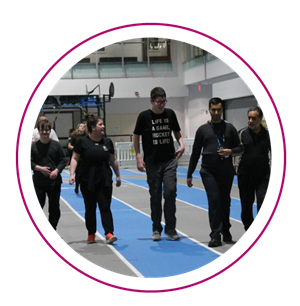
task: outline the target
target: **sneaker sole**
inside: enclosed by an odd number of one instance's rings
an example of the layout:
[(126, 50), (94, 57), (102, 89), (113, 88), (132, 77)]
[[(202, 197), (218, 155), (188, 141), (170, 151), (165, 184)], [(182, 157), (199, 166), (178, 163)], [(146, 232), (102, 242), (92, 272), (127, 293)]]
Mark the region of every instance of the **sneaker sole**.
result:
[(108, 240), (106, 240), (106, 244), (111, 244), (116, 241), (117, 241), (117, 237), (113, 237)]
[(92, 244), (96, 243), (95, 239), (94, 241), (87, 241), (87, 244)]
[(170, 234), (165, 233), (172, 241), (176, 241), (180, 240), (180, 236), (178, 235), (174, 237), (169, 235)]
[(173, 237), (167, 236), (171, 239), (169, 240), (176, 241), (180, 240), (180, 237), (174, 237), (176, 238)]
[(161, 240), (161, 236), (160, 238), (151, 238), (153, 242), (154, 241), (160, 241)]

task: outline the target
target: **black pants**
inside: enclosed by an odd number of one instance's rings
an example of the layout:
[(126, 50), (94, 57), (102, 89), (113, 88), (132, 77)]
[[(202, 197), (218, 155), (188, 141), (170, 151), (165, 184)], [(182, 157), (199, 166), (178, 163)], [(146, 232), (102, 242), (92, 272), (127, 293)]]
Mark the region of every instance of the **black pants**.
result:
[(255, 200), (255, 195), (257, 202), (257, 212), (260, 210), (266, 194), (269, 182), (270, 175), (269, 173), (263, 176), (244, 174), (238, 174), (238, 184), (241, 202), (242, 211), (241, 214), (241, 218), (244, 225), (246, 231), (251, 225), (254, 219), (253, 216), (253, 204)]
[(37, 197), (42, 208), (44, 208), (44, 207), (46, 200), (46, 195), (48, 196), (49, 204), (48, 202), (49, 221), (53, 228), (56, 230), (58, 222), (60, 218), (61, 213), (60, 212), (60, 200), (61, 188), (61, 184), (56, 184), (53, 186), (34, 186)]
[(153, 224), (152, 225), (152, 230), (162, 232), (162, 227), (161, 223), (162, 215), (162, 192), (164, 199), (164, 206), (163, 206), (165, 221), (165, 231), (174, 230), (176, 226), (176, 219), (175, 215), (176, 211), (176, 205), (175, 205), (177, 193), (177, 176), (176, 178), (177, 161), (173, 159), (167, 162), (155, 163), (150, 163), (146, 161), (147, 180), (149, 187), (150, 198), (151, 216)]
[(85, 219), (86, 227), (88, 231), (88, 235), (95, 234), (97, 230), (96, 227), (96, 214), (97, 202), (99, 207), (101, 217), (102, 225), (104, 229), (106, 236), (109, 232), (113, 234), (114, 230), (112, 214), (110, 207), (111, 206), (112, 192), (112, 187), (105, 187), (101, 185), (95, 186), (94, 192), (88, 191), (88, 182), (81, 182), (80, 185), (81, 192), (83, 196), (85, 205)]
[(233, 179), (233, 175), (226, 175), (212, 172), (205, 168), (201, 168), (200, 173), (207, 195), (208, 200), (209, 216), (209, 221), (211, 229), (210, 237), (213, 238), (220, 239), (220, 232), (228, 233), (231, 226), (230, 221), (230, 209), (231, 199), (230, 194), (232, 186)]

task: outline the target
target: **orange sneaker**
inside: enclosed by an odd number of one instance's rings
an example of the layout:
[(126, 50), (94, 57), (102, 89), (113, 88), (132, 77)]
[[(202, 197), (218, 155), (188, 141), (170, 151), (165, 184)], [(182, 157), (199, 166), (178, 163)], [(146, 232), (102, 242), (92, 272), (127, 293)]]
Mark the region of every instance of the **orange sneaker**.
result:
[(112, 234), (113, 233), (108, 233), (106, 236), (106, 244), (111, 244), (118, 239), (117, 238), (117, 237)]
[(91, 234), (93, 235), (88, 235), (87, 243), (90, 244), (95, 243), (95, 234)]

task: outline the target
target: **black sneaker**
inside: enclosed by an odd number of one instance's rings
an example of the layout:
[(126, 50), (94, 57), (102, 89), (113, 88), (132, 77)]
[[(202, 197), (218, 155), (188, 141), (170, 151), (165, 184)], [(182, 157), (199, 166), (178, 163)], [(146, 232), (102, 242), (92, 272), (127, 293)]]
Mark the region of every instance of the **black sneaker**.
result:
[(231, 243), (233, 242), (232, 240), (232, 236), (229, 231), (227, 232), (222, 232), (223, 237), (223, 241), (227, 243)]
[(221, 239), (216, 238), (212, 238), (210, 242), (208, 244), (209, 247), (217, 247), (222, 245)]
[(171, 240), (176, 241), (180, 239), (180, 237), (177, 233), (175, 229), (173, 230), (171, 230), (165, 231), (165, 233)]

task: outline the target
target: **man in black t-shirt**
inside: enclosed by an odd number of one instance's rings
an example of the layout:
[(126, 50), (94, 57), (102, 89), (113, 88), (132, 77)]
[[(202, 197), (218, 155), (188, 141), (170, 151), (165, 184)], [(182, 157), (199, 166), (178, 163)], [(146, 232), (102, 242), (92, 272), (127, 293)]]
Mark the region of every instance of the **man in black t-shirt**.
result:
[[(173, 110), (164, 108), (167, 102), (165, 90), (160, 87), (155, 87), (151, 92), (151, 96), (150, 100), (152, 105), (151, 109), (141, 112), (138, 116), (134, 132), (133, 139), (137, 162), (137, 167), (139, 171), (146, 172), (150, 196), (151, 217), (153, 222), (152, 228), (153, 232), (152, 240), (157, 241), (161, 240), (161, 233), (163, 229), (161, 224), (162, 212), (162, 184), (163, 186), (165, 225), (165, 234), (169, 236), (172, 240), (179, 240), (179, 236), (176, 231), (176, 219), (175, 215), (176, 209), (175, 203), (177, 194), (177, 177), (176, 179), (177, 160), (181, 157), (185, 150), (176, 115)], [(172, 130), (180, 146), (178, 150), (175, 152), (172, 134)], [(142, 136), (142, 142), (144, 157), (143, 159), (140, 152), (140, 136)]]
[(257, 206), (257, 212), (259, 211), (263, 202), (268, 186), (270, 175), (270, 159), (271, 147), (269, 133), (261, 124), (263, 116), (262, 110), (258, 107), (253, 107), (248, 110), (248, 127), (245, 128), (239, 131), (239, 135), (244, 148), (244, 152), (240, 159), (235, 160), (238, 167), (238, 181), (242, 210), (241, 216), (246, 232), (254, 220), (253, 215), (253, 205), (256, 194)]

